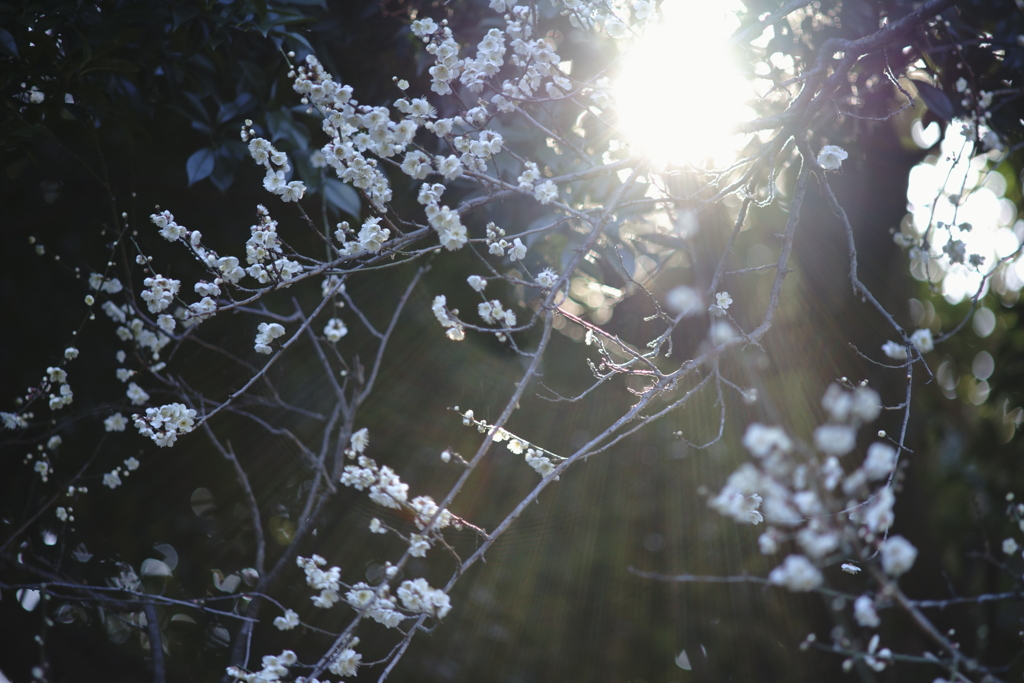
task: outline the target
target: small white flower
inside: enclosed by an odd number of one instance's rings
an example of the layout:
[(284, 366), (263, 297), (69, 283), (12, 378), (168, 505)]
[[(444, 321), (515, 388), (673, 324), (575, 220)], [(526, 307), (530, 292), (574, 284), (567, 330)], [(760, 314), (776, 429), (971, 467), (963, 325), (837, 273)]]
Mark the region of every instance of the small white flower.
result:
[(805, 557), (801, 555), (790, 555), (785, 559), (784, 563), (771, 571), (768, 577), (770, 583), (787, 587), (792, 591), (810, 591), (821, 585), (823, 581), (823, 577), (820, 571)]
[(119, 412), (107, 417), (104, 421), (104, 427), (107, 432), (121, 432), (125, 431), (127, 424), (126, 418)]
[(477, 275), (472, 275), (467, 278), (467, 282), (471, 288), (478, 292), (483, 292), (487, 284), (487, 280)]
[(347, 328), (341, 320), (337, 318), (332, 318), (327, 323), (323, 331), (324, 336), (329, 342), (333, 343), (337, 342), (348, 333)]
[(910, 340), (919, 351), (922, 354), (932, 351), (934, 348), (934, 344), (932, 334), (930, 330), (926, 328), (917, 330), (911, 335)]
[(545, 288), (550, 288), (554, 286), (557, 281), (557, 274), (552, 268), (546, 268), (537, 275), (535, 279), (538, 285)]
[(130, 399), (133, 405), (143, 405), (150, 399), (149, 395), (140, 387), (135, 382), (131, 382), (126, 393), (128, 398)]
[(842, 456), (852, 451), (856, 444), (856, 431), (853, 427), (846, 425), (828, 424), (817, 427), (814, 432), (815, 446), (823, 452), (831, 455)]
[(906, 360), (907, 356), (906, 346), (890, 340), (883, 344), (882, 349), (883, 353), (888, 357), (895, 360)]
[(869, 480), (876, 480), (885, 478), (889, 476), (896, 464), (896, 450), (890, 445), (879, 442), (875, 442), (870, 445), (864, 462), (862, 468)]
[(843, 563), (841, 566), (841, 570), (846, 573), (853, 575), (857, 574), (861, 571), (860, 567), (854, 564), (850, 563)]
[(1006, 538), (1002, 543), (1002, 549), (1005, 554), (1010, 555), (1014, 554), (1019, 547), (1015, 539), (1011, 538)]
[(877, 628), (880, 624), (880, 620), (874, 607), (874, 601), (867, 595), (861, 595), (855, 600), (854, 607), (854, 616), (859, 625), (868, 628)]
[(817, 161), (818, 165), (823, 169), (827, 171), (836, 171), (840, 169), (843, 161), (848, 158), (848, 153), (840, 147), (833, 145), (825, 145), (821, 150), (818, 156)]
[(511, 261), (522, 260), (527, 255), (527, 248), (520, 238), (514, 238), (512, 245), (509, 249), (508, 255)]
[(373, 533), (379, 534), (383, 534), (387, 533), (387, 530), (382, 524), (378, 518), (373, 518), (370, 523), (369, 530)]
[(274, 619), (274, 625), (280, 630), (290, 630), (296, 627), (299, 623), (298, 613), (290, 609), (286, 609), (284, 616), (280, 616)]
[(350, 444), (353, 451), (360, 454), (364, 452), (369, 442), (368, 429), (364, 427), (352, 434)]
[(911, 568), (915, 561), (918, 553), (917, 549), (904, 537), (897, 535), (889, 538), (880, 546), (880, 551), (883, 570), (891, 576), (900, 576)]

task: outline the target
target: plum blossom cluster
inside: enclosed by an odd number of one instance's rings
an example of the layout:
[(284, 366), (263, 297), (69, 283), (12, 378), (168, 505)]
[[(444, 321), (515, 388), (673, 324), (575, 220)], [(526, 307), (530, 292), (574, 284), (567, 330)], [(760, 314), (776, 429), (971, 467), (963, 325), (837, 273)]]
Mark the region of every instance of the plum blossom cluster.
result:
[(119, 279), (115, 277), (106, 278), (102, 274), (93, 272), (88, 279), (88, 286), (90, 290), (96, 291), (100, 291), (107, 294), (116, 294), (122, 291), (123, 286)]
[(321, 556), (314, 554), (310, 558), (298, 557), (296, 561), (297, 565), (304, 570), (307, 584), (312, 588), (320, 591), (319, 595), (313, 596), (312, 599), (314, 606), (325, 609), (330, 608), (340, 600), (340, 587), (341, 569), (335, 566), (325, 570), (319, 568), (326, 565), (326, 560)]
[(255, 162), (266, 169), (266, 173), (263, 183), (266, 190), (272, 193), (279, 195), (284, 202), (296, 202), (302, 198), (305, 192), (305, 185), (300, 181), (287, 181), (287, 175), (291, 170), (286, 154), (275, 149), (271, 142), (256, 135), (251, 121), (246, 120), (241, 136), (243, 142), (247, 142), (250, 154)]
[(508, 450), (515, 455), (523, 455), (525, 462), (541, 476), (546, 477), (554, 472), (556, 461), (565, 460), (560, 456), (556, 455), (515, 436), (503, 428), (495, 428), (485, 421), (476, 419), (474, 411), (470, 409), (463, 412), (456, 406), (452, 409), (461, 415), (465, 426), (475, 426), (480, 433), (492, 432), (492, 443), (500, 443), (505, 442)]
[(126, 478), (132, 472), (138, 469), (140, 465), (139, 461), (133, 457), (129, 457), (123, 461), (123, 465), (119, 465), (113, 470), (104, 474), (102, 481), (103, 485), (111, 489), (115, 489), (123, 483), (121, 477), (123, 474)]
[[(930, 352), (934, 349), (934, 342), (931, 330), (926, 328), (916, 330), (910, 337), (911, 344), (922, 354)], [(897, 342), (889, 340), (882, 347), (883, 353), (888, 357), (895, 360), (907, 360), (907, 347)]]
[(132, 416), (134, 425), (142, 436), (150, 438), (158, 447), (168, 447), (173, 446), (179, 435), (190, 433), (194, 428), (194, 421), (197, 414), (195, 410), (191, 409), (180, 403), (172, 403), (158, 407), (148, 408), (144, 416), (136, 414)]
[(430, 615), (438, 619), (443, 619), (451, 609), (451, 605), (449, 597), (443, 590), (430, 587), (426, 580), (422, 578), (403, 581), (398, 590), (397, 594), (404, 608), (410, 612)]
[[(250, 228), (250, 237), (246, 243), (246, 259), (249, 266), (246, 270), (247, 274), (263, 283), (269, 282), (269, 278), (263, 265), (269, 260), (277, 260), (282, 253), (281, 241), (277, 231), (278, 223), (270, 217), (269, 212), (263, 205), (257, 205), (258, 222)], [(208, 292), (215, 296), (219, 295), (219, 291), (215, 292)], [(282, 266), (278, 266), (279, 271)]]
[(264, 354), (270, 354), (272, 351), (271, 344), (273, 340), (285, 335), (285, 329), (280, 323), (270, 323), (262, 322), (258, 325), (254, 348), (257, 353)]
[(392, 469), (386, 466), (378, 466), (372, 459), (359, 454), (356, 465), (350, 465), (346, 466), (340, 480), (342, 484), (359, 490), (369, 490), (369, 498), (374, 502), (384, 507), (399, 509), (408, 501), (408, 485), (404, 483)]
[[(71, 404), (74, 397), (72, 389), (70, 385), (67, 381), (67, 373), (62, 367), (47, 367), (47, 371), (42, 383), (43, 391), (47, 393), (48, 405), (51, 410), (57, 410)], [(5, 418), (5, 424), (9, 423)]]
[(513, 261), (524, 259), (527, 253), (527, 248), (520, 238), (516, 238), (510, 243), (504, 239), (505, 235), (505, 231), (493, 223), (488, 223), (486, 227), (486, 239), (489, 253), (499, 256), (507, 255)]
[[(722, 490), (708, 502), (718, 513), (745, 524), (758, 524), (765, 520), (770, 526), (757, 540), (762, 554), (775, 554), (785, 542), (793, 541), (800, 552), (791, 554), (769, 574), (768, 581), (796, 591), (814, 590), (824, 581), (819, 566), (845, 557), (867, 562), (877, 549), (883, 571), (894, 578), (911, 569), (917, 552), (904, 537), (887, 535), (894, 522), (893, 506), (896, 499), (891, 481), (897, 464), (897, 449), (884, 441), (871, 442), (859, 467), (844, 467), (840, 460), (856, 450), (857, 428), (876, 419), (882, 407), (877, 393), (862, 384), (855, 387), (832, 384), (821, 401), (830, 420), (813, 431), (813, 449), (797, 445), (781, 427), (752, 423), (744, 435), (743, 444), (755, 461), (743, 464), (731, 475)], [(865, 602), (859, 602), (862, 626), (872, 622)]]
[(356, 610), (362, 612), (371, 619), (389, 628), (397, 628), (407, 616), (396, 610), (396, 603), (386, 584), (375, 588), (363, 582), (355, 584), (345, 595), (347, 603)]
[(442, 246), (451, 251), (461, 248), (468, 241), (468, 233), (459, 216), (458, 212), (451, 209), (446, 205), (440, 205), (440, 198), (445, 189), (444, 185), (424, 183), (420, 188), (417, 200), (424, 208), (429, 224), (438, 234)]
[(267, 655), (263, 657), (261, 662), (262, 666), (261, 670), (254, 672), (249, 672), (239, 667), (233, 666), (227, 668), (226, 673), (236, 679), (248, 683), (272, 683), (287, 677), (289, 673), (288, 668), (298, 662), (297, 657), (293, 651), (285, 650), (278, 655)]
[(159, 313), (167, 309), (173, 301), (180, 288), (181, 281), (156, 275), (146, 278), (143, 283), (146, 288), (141, 292), (141, 296), (151, 313)]
[[(147, 352), (154, 363), (154, 368), (159, 369), (160, 352), (172, 339), (164, 332), (168, 326), (173, 331), (174, 321), (170, 315), (163, 314), (158, 317), (158, 329), (153, 329), (145, 323), (142, 319), (134, 317), (128, 319), (132, 312), (130, 307), (126, 304), (119, 306), (108, 300), (101, 307), (105, 314), (114, 322), (120, 324), (116, 329), (116, 334), (121, 341), (132, 341), (139, 350)], [(119, 380), (124, 381), (128, 378), (118, 376)]]
[(458, 313), (458, 309), (449, 311), (447, 307), (447, 301), (445, 295), (437, 295), (434, 299), (432, 305), (432, 310), (435, 316), (443, 328), (447, 329), (446, 336), (453, 341), (462, 341), (465, 337), (465, 332), (457, 317)]
[[(349, 677), (356, 676), (358, 667), (360, 663), (362, 656), (353, 649), (359, 642), (359, 638), (353, 638), (350, 642), (348, 647), (341, 649), (332, 656), (328, 668), (330, 672), (340, 676)], [(306, 681), (303, 683), (314, 683), (311, 681)], [(295, 683), (300, 683), (298, 678)]]

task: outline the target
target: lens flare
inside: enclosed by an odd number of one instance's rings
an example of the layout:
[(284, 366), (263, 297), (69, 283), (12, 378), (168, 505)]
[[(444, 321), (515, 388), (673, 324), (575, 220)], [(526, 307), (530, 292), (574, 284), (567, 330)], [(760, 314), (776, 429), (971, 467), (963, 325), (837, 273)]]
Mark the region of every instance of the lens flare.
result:
[(735, 12), (739, 6), (734, 2), (708, 2), (704, 0), (669, 0), (661, 6), (661, 22), (647, 27), (628, 52), (615, 83), (615, 92), (622, 129), (631, 144), (658, 164), (722, 165), (733, 160), (742, 143), (741, 137), (730, 133), (735, 124), (754, 116), (747, 104), (753, 93), (750, 83), (741, 73), (728, 47), (728, 38), (739, 25)]

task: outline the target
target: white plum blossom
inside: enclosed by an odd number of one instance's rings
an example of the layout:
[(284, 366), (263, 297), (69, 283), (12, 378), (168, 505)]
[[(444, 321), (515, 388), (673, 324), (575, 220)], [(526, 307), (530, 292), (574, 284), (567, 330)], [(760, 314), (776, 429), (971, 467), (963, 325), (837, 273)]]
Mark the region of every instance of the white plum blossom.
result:
[(743, 445), (753, 455), (758, 458), (763, 458), (775, 452), (789, 452), (792, 448), (792, 442), (781, 427), (764, 425), (759, 423), (752, 423), (748, 427), (743, 438)]
[(347, 334), (348, 330), (344, 323), (339, 318), (331, 318), (327, 323), (323, 331), (324, 336), (328, 341), (333, 343), (337, 342)]
[(163, 212), (152, 214), (150, 217), (151, 221), (160, 229), (160, 235), (167, 240), (173, 242), (185, 237), (187, 230), (176, 223), (172, 214), (168, 211), (161, 211)]
[[(339, 651), (331, 657), (328, 670), (336, 675), (344, 677), (353, 677), (357, 675), (357, 671), (362, 655), (356, 652), (352, 647), (347, 647)], [(357, 645), (359, 641), (357, 637), (353, 639), (350, 645)]]
[(881, 559), (883, 570), (891, 576), (897, 577), (908, 571), (913, 565), (918, 553), (917, 549), (904, 537), (897, 535), (891, 537), (882, 543), (880, 550)]
[(154, 277), (149, 277), (144, 280), (145, 289), (141, 293), (142, 299), (147, 302), (147, 306), (150, 312), (155, 313), (161, 312), (169, 306), (180, 289), (180, 281), (158, 275)]
[(411, 534), (410, 539), (409, 554), (413, 557), (425, 557), (430, 547), (430, 542), (428, 538), (419, 534)]
[(356, 454), (362, 454), (369, 445), (369, 441), (368, 428), (364, 427), (353, 433), (350, 439), (350, 447)]
[(820, 167), (827, 171), (838, 171), (841, 167), (843, 161), (848, 158), (848, 153), (840, 147), (833, 145), (825, 145), (821, 149), (817, 158), (817, 162)]
[(546, 180), (536, 185), (533, 193), (536, 200), (541, 204), (546, 205), (558, 199), (558, 189), (556, 184), (550, 180)]
[(553, 473), (555, 469), (554, 464), (549, 457), (545, 456), (540, 451), (530, 448), (526, 450), (524, 457), (527, 464), (537, 472), (541, 477), (546, 477)]
[(1015, 540), (1011, 537), (1005, 539), (1002, 543), (1002, 549), (1003, 553), (1009, 555), (1013, 555), (1017, 551), (1019, 546)]
[(796, 592), (813, 590), (823, 584), (823, 576), (816, 566), (805, 557), (801, 555), (789, 555), (780, 566), (776, 567), (769, 573), (768, 581), (773, 584), (784, 586), (790, 590)]
[(325, 609), (330, 608), (340, 600), (339, 592), (341, 571), (339, 567), (335, 566), (325, 571), (318, 567), (326, 565), (326, 559), (314, 554), (311, 558), (298, 557), (296, 561), (297, 565), (304, 569), (307, 585), (321, 593), (311, 598), (315, 607)]
[(381, 506), (386, 507), (400, 509), (403, 503), (407, 502), (408, 485), (402, 482), (396, 473), (390, 468), (386, 466), (381, 466), (378, 472), (378, 481), (370, 487), (369, 498)]
[(934, 343), (931, 331), (926, 328), (917, 330), (911, 335), (910, 339), (919, 352), (923, 354), (932, 351), (934, 348)]
[(813, 523), (803, 528), (797, 534), (797, 541), (801, 548), (812, 558), (820, 559), (839, 548), (840, 538), (836, 532), (821, 528)]
[(127, 426), (127, 419), (119, 412), (104, 419), (104, 427), (106, 432), (124, 432)]
[(708, 505), (721, 514), (732, 518), (741, 524), (757, 524), (764, 520), (759, 509), (763, 499), (757, 492), (761, 484), (761, 474), (754, 466), (748, 463), (743, 465), (730, 476), (720, 493), (709, 501)]
[(360, 247), (364, 250), (371, 253), (376, 253), (381, 250), (383, 243), (387, 241), (390, 235), (390, 230), (385, 228), (380, 228), (378, 224), (382, 219), (378, 217), (368, 218), (363, 224), (357, 237)]
[(433, 528), (440, 529), (449, 526), (452, 520), (452, 515), (447, 509), (442, 510), (430, 496), (418, 496), (409, 503), (416, 513), (414, 521), (418, 528), (425, 530), (433, 518)]
[(188, 308), (187, 320), (195, 322), (200, 322), (214, 315), (217, 308), (216, 302), (208, 296), (200, 301), (189, 305)]
[(870, 480), (876, 480), (888, 477), (896, 465), (896, 449), (887, 444), (879, 442), (875, 442), (868, 447), (867, 456), (862, 466), (863, 471)]
[(890, 487), (886, 486), (879, 490), (877, 494), (867, 507), (857, 513), (855, 521), (860, 520), (871, 532), (883, 532), (889, 529), (894, 521), (893, 507), (895, 503), (895, 497)]
[(897, 342), (889, 340), (885, 342), (882, 347), (883, 353), (888, 357), (895, 360), (907, 360), (907, 351), (905, 346)]
[(432, 306), (432, 310), (435, 316), (443, 327), (447, 329), (446, 335), (453, 341), (462, 341), (465, 337), (464, 330), (457, 320), (450, 315), (446, 307), (446, 297), (443, 295), (437, 295), (433, 301)]
[(760, 553), (765, 555), (774, 554), (778, 550), (780, 539), (780, 535), (777, 529), (770, 527), (758, 537), (758, 545)]
[(873, 599), (867, 595), (861, 595), (854, 601), (854, 617), (860, 626), (868, 628), (877, 628), (881, 623), (875, 608)]
[(189, 433), (194, 430), (194, 421), (197, 414), (195, 410), (191, 409), (180, 403), (173, 403), (154, 408), (147, 408), (145, 416), (133, 415), (134, 424), (141, 435), (149, 438), (160, 447), (174, 446), (178, 435)]
[(150, 399), (149, 395), (140, 387), (134, 382), (130, 383), (126, 393), (127, 396), (133, 405), (143, 405)]
[(720, 292), (716, 294), (716, 302), (709, 307), (709, 311), (714, 315), (724, 315), (727, 310), (733, 302), (733, 300), (728, 292)]
[(487, 284), (487, 280), (480, 276), (476, 275), (472, 275), (467, 278), (467, 282), (471, 288), (475, 291), (482, 293), (485, 288)]
[(104, 474), (102, 481), (103, 485), (104, 485), (111, 489), (115, 489), (122, 484), (118, 471), (116, 470)]
[(815, 428), (814, 435), (815, 446), (821, 451), (830, 455), (842, 456), (852, 451), (856, 445), (856, 430), (849, 425), (827, 424)]
[(397, 592), (399, 598), (406, 609), (411, 612), (429, 614), (439, 619), (443, 619), (451, 609), (449, 596), (439, 589), (431, 588), (424, 578), (403, 581)]
[(527, 248), (520, 238), (516, 237), (513, 241), (512, 245), (509, 249), (508, 256), (513, 261), (524, 259), (527, 253)]
[(552, 288), (556, 283), (558, 278), (557, 274), (552, 268), (545, 268), (536, 276), (535, 280), (537, 284), (546, 289)]
[(270, 354), (272, 351), (270, 344), (273, 340), (282, 336), (285, 334), (285, 328), (278, 323), (271, 323), (261, 322), (258, 326), (258, 332), (256, 336), (254, 348), (257, 353), (266, 354)]
[(280, 630), (290, 630), (295, 628), (299, 623), (299, 618), (297, 612), (287, 608), (283, 616), (276, 617), (274, 620), (274, 626)]

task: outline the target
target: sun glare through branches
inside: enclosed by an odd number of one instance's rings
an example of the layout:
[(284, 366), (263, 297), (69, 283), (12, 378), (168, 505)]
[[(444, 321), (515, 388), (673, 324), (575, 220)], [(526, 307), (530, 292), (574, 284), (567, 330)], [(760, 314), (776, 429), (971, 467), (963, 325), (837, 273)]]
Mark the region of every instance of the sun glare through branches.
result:
[(661, 6), (661, 21), (647, 27), (627, 53), (615, 84), (616, 97), (621, 123), (630, 141), (658, 164), (726, 164), (733, 159), (740, 144), (740, 136), (729, 135), (734, 124), (754, 116), (746, 105), (752, 93), (750, 85), (736, 67), (728, 46), (728, 38), (738, 26), (734, 1), (708, 3), (697, 0), (670, 0)]

